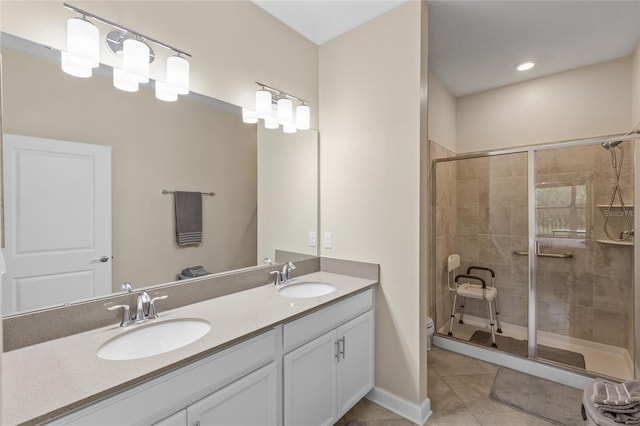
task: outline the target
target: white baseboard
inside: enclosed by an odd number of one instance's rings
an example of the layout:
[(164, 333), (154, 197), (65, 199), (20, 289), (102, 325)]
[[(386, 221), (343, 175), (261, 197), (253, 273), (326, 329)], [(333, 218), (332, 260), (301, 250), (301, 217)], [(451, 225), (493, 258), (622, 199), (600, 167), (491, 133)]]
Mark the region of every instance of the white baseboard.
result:
[(430, 399), (426, 398), (420, 405), (410, 402), (398, 396), (378, 387), (374, 387), (365, 397), (365, 398), (406, 419), (418, 425), (422, 426), (431, 417), (432, 413), (430, 406)]

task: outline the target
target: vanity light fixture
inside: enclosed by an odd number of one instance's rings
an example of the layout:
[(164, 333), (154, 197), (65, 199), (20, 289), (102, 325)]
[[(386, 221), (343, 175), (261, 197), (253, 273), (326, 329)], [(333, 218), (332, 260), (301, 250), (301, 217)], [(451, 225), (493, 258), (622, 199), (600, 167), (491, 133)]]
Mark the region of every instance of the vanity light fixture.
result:
[(514, 68), (518, 71), (526, 71), (532, 69), (535, 65), (535, 63), (534, 62), (526, 61), (528, 62), (524, 62), (517, 64)]
[(62, 68), (64, 72), (74, 76), (84, 78), (91, 77), (92, 73), (92, 68), (99, 66), (99, 32), (97, 27), (86, 20), (86, 15), (81, 18), (72, 18), (67, 21), (67, 50), (62, 52)]
[[(243, 107), (243, 122), (253, 124), (263, 118), (265, 128), (270, 129), (277, 129), (282, 125), (284, 133), (294, 133), (298, 130), (308, 130), (310, 127), (310, 109), (307, 101), (287, 93), (261, 83), (255, 82), (260, 88), (256, 93), (256, 106), (255, 111)], [(295, 108), (295, 118), (294, 115), (294, 102), (300, 103)]]
[(166, 59), (166, 81), (155, 80), (156, 98), (165, 101), (175, 101), (179, 95), (189, 94), (189, 61), (184, 57), (192, 57), (188, 53), (110, 21), (64, 2), (64, 7), (82, 15), (82, 19), (78, 18), (69, 19), (67, 23), (67, 51), (62, 52), (62, 68), (64, 72), (79, 77), (91, 77), (91, 69), (99, 66), (99, 29), (86, 19), (90, 18), (100, 23), (105, 24), (116, 29), (107, 34), (105, 39), (109, 48), (122, 59), (122, 67), (114, 67), (113, 76), (113, 82), (115, 87), (121, 90), (132, 92), (138, 91), (139, 84), (149, 83), (150, 65), (155, 58), (155, 54), (149, 43), (162, 47), (174, 53)]

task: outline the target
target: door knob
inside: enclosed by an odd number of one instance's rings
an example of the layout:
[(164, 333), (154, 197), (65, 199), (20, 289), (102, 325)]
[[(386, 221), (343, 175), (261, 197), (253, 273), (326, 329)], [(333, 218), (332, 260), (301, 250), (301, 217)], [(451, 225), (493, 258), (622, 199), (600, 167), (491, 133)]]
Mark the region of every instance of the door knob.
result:
[(99, 258), (100, 259), (95, 259), (90, 262), (91, 263), (100, 263), (98, 262), (104, 263), (108, 262), (110, 258), (109, 256), (104, 255)]

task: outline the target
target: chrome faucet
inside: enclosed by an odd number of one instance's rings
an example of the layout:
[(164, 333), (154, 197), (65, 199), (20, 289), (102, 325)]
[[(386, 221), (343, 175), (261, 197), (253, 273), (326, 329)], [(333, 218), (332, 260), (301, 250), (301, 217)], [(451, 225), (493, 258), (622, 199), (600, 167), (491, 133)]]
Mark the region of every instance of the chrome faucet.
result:
[(292, 262), (288, 262), (283, 265), (282, 276), (282, 283), (286, 283), (292, 280), (291, 271), (297, 268), (295, 266)]
[(145, 303), (149, 303), (151, 300), (147, 292), (145, 291), (141, 291), (138, 295), (137, 297), (136, 320), (138, 322), (142, 320), (146, 319), (146, 317), (144, 311), (144, 305)]
[(283, 284), (283, 276), (281, 272), (277, 270), (270, 272), (270, 275), (275, 275), (274, 284), (275, 285), (277, 286)]
[[(122, 327), (147, 321), (158, 318), (158, 315), (155, 306), (155, 302), (158, 300), (162, 300), (167, 299), (167, 295), (150, 298), (149, 294), (145, 291), (141, 291), (137, 296), (136, 303), (136, 313), (135, 317), (132, 317), (129, 305), (118, 305), (110, 306), (106, 309), (110, 310), (123, 309), (123, 317), (120, 326)], [(148, 307), (146, 315), (144, 308), (148, 302)]]

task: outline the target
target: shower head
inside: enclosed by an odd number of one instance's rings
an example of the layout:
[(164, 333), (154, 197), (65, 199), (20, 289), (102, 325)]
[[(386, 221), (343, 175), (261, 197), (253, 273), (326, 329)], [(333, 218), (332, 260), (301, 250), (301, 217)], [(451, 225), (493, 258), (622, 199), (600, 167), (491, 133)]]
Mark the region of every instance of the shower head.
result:
[(602, 147), (608, 150), (617, 146), (623, 142), (621, 141), (614, 141), (610, 142), (606, 142), (601, 144)]

